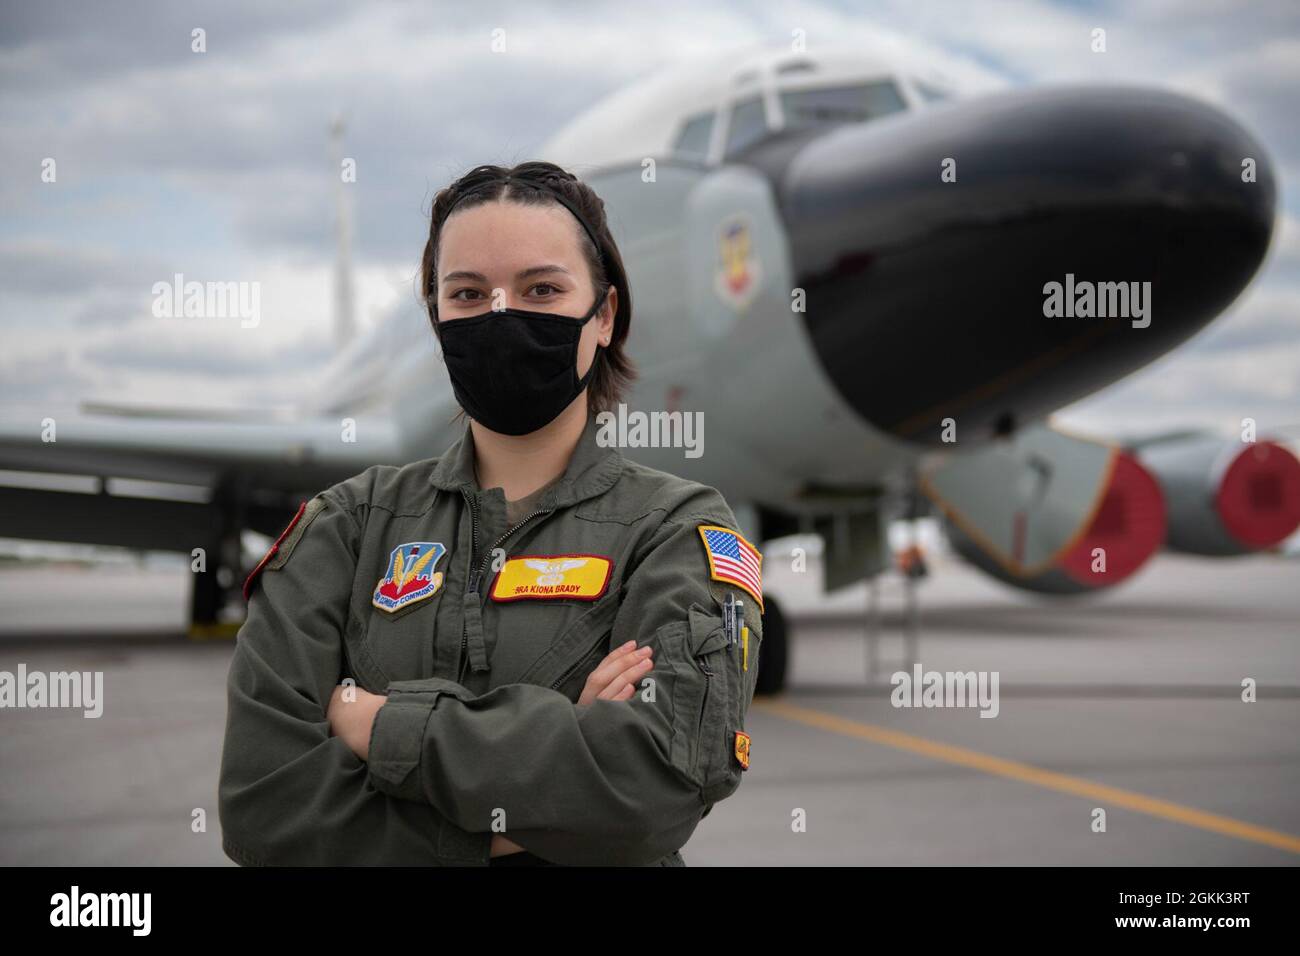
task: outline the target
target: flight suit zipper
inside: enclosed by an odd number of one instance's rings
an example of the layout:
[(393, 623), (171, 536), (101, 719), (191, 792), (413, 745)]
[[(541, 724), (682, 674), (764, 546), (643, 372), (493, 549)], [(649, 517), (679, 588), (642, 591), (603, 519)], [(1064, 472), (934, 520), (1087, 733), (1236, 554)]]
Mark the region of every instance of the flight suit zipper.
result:
[(697, 729), (697, 740), (702, 733), (703, 729), (704, 716), (707, 711), (709, 704), (709, 698), (713, 673), (708, 667), (702, 654), (696, 657), (705, 676), (705, 688), (700, 715), (699, 725)]
[[(509, 537), (537, 516), (552, 513), (555, 509), (538, 509), (527, 515), (514, 525), (506, 529), (487, 551), (476, 570), (472, 570), (467, 585), (466, 594), (477, 593), (494, 551)], [(472, 558), (478, 557), (477, 540), (477, 522), (478, 512), (476, 499), (462, 487), (462, 494), (470, 507), (471, 519)], [(461, 661), (457, 681), (462, 681), (468, 657), (468, 647), (467, 624), (462, 622)]]
[(575, 663), (568, 668), (565, 672), (553, 681), (550, 685), (551, 689), (557, 689), (581, 666), (593, 649), (599, 647), (605, 639), (608, 631), (599, 635), (595, 641), (588, 647), (583, 652)]

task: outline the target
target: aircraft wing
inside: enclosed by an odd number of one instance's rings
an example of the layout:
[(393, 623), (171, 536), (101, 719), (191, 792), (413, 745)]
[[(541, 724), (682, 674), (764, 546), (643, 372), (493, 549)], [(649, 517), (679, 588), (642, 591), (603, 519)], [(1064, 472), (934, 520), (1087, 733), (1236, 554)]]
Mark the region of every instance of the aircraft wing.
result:
[(75, 474), (213, 486), (231, 473), (247, 473), (257, 485), (290, 490), (333, 475), (350, 476), (375, 463), (399, 463), (403, 460), (396, 426), (384, 416), (357, 420), (354, 437), (347, 434), (337, 417), (284, 421), (224, 420), (212, 418), (81, 416), (70, 419), (59, 417), (48, 428), (41, 419), (0, 421), (0, 470)]
[(0, 420), (0, 537), (183, 551), (228, 535), (234, 515), (239, 526), (274, 536), (282, 527), (298, 501), (375, 463), (402, 463), (397, 425), (381, 414), (356, 420), (354, 434), (345, 432), (340, 417), (320, 417), (289, 421), (245, 420), (216, 416), (194, 418), (87, 415), (54, 417), (53, 423), (38, 418)]

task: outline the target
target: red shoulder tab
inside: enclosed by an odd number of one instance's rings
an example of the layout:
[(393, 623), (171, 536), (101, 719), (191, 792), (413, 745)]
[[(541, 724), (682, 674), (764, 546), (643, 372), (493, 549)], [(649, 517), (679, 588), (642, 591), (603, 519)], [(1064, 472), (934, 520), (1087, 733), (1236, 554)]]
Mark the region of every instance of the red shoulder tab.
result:
[(243, 595), (246, 601), (250, 598), (252, 587), (256, 577), (277, 552), (280, 545), (289, 534), (304, 514), (307, 506), (307, 501), (303, 500), (300, 504), (297, 512), (267, 552), (250, 573), (243, 584)]

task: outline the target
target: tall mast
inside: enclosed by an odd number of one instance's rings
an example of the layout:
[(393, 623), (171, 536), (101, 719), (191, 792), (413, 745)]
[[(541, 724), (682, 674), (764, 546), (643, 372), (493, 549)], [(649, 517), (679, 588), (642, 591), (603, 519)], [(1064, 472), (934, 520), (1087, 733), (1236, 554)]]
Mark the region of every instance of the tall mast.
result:
[(343, 348), (355, 335), (354, 297), (351, 255), (351, 222), (348, 184), (343, 181), (342, 173), (343, 151), (342, 143), (345, 130), (345, 120), (341, 113), (335, 116), (330, 126), (331, 155), (336, 192), (336, 227), (337, 253), (334, 288), (334, 332), (336, 347)]

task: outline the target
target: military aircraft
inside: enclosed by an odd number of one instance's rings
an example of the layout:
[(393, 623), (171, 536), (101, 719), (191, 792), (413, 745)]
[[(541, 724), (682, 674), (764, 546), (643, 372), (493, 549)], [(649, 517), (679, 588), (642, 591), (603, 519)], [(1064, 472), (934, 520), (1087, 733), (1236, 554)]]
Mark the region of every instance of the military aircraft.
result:
[[(625, 455), (720, 488), (754, 541), (811, 531), (824, 539), (824, 585), (831, 590), (879, 573), (889, 562), (885, 522), (896, 516), (941, 511), (962, 554), (1007, 583), (1051, 594), (1098, 590), (1126, 579), (1162, 546), (1221, 556), (1273, 547), (1300, 524), (1300, 461), (1268, 438), (1233, 443), (1189, 431), (1120, 442), (1063, 433), (1047, 417), (1169, 352), (1213, 320), (1247, 287), (1270, 247), (1276, 187), (1263, 146), (1222, 111), (1170, 91), (1115, 86), (995, 89), (967, 97), (941, 76), (856, 53), (758, 52), (723, 70), (714, 65), (677, 67), (618, 91), (573, 120), (537, 156), (569, 167), (600, 192), (629, 272), (636, 313), (628, 348), (641, 373), (626, 408), (650, 428), (625, 432)], [(40, 421), (6, 421), (0, 429), (0, 469), (93, 476), (97, 495), (13, 485), (2, 489), (0, 535), (189, 552), (200, 545), (218, 558), (195, 577), (191, 614), (196, 627), (210, 626), (239, 583), (241, 529), (276, 535), (305, 496), (376, 463), (400, 463), (439, 455), (459, 433), (453, 397), (424, 316), (407, 308), (343, 343), (317, 392), (287, 416), (96, 404), (42, 443)], [(766, 601), (760, 691), (783, 684), (788, 631), (777, 600)], [(113, 494), (123, 478), (202, 489), (200, 498)], [(688, 417), (699, 416), (699, 455), (675, 440)], [(346, 222), (341, 219), (340, 289), (347, 290)], [(352, 327), (342, 293), (338, 327)]]

